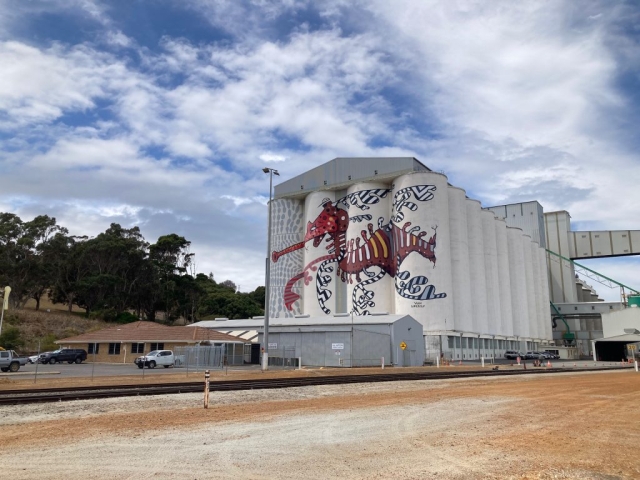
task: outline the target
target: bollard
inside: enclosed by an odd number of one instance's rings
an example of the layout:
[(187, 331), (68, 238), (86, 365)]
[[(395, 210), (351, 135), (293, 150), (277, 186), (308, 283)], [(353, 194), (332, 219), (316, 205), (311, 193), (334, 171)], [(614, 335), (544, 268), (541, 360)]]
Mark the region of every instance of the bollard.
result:
[(381, 358), (381, 369), (384, 369), (385, 367), (385, 359), (383, 355)]
[(301, 370), (302, 368), (302, 358), (300, 357), (298, 357), (298, 369)]
[(209, 402), (209, 393), (210, 383), (209, 385), (210, 379), (210, 372), (209, 370), (205, 370), (205, 377), (204, 398), (204, 408), (208, 410)]
[(481, 357), (481, 362), (483, 369), (485, 365), (485, 362), (484, 357)]
[(436, 365), (438, 369), (440, 365), (440, 358), (438, 357), (436, 357)]
[(639, 370), (638, 363), (637, 359), (634, 363), (635, 363), (635, 371), (638, 372)]

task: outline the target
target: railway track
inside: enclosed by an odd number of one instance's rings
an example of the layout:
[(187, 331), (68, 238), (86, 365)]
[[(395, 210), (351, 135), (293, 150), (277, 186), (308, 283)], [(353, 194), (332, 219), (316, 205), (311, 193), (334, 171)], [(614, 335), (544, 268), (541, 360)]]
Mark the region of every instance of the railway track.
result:
[[(210, 382), (210, 392), (261, 389), (273, 389), (309, 386), (406, 381), (485, 377), (565, 373), (572, 370), (561, 368), (545, 369), (449, 372), (399, 373), (386, 374), (342, 375), (319, 377), (278, 378), (266, 379), (218, 381)], [(15, 390), (0, 390), (0, 405), (55, 402), (89, 399), (202, 392), (204, 382), (164, 383), (137, 385), (90, 386)], [(632, 368), (628, 366), (581, 368), (579, 372), (616, 370)]]

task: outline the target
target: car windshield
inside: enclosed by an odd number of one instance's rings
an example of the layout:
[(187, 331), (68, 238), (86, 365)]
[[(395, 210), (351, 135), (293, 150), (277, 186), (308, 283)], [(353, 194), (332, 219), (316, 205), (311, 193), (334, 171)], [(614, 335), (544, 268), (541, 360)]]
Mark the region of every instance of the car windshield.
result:
[(160, 352), (156, 351), (152, 351), (150, 352), (145, 356), (155, 356)]

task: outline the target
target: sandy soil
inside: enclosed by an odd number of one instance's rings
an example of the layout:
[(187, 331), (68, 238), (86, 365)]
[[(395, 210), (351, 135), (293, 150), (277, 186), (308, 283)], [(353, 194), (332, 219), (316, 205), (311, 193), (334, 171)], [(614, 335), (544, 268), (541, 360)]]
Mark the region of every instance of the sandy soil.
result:
[(0, 407), (0, 470), (3, 478), (25, 479), (182, 478), (364, 478), (432, 478), (631, 479), (640, 478), (640, 458), (636, 447), (640, 442), (640, 425), (636, 407), (640, 386), (640, 376), (633, 371), (502, 378), (428, 381), (296, 388), (276, 391), (225, 392), (212, 394), (210, 410), (202, 410), (202, 396), (196, 394), (70, 402), (58, 404)]

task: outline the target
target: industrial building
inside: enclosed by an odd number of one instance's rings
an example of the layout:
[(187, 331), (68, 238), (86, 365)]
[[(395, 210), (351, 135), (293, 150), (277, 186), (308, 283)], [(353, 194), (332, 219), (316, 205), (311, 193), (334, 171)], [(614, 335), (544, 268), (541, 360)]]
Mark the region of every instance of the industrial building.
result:
[[(270, 365), (338, 367), (363, 366), (419, 366), (424, 364), (425, 352), (422, 325), (409, 315), (380, 315), (354, 316), (346, 313), (319, 317), (301, 316), (281, 318), (275, 318), (270, 321), (268, 347)], [(194, 326), (214, 330), (218, 333), (230, 331), (258, 331), (258, 342), (262, 345), (264, 317), (255, 317), (247, 320), (233, 320), (223, 319), (197, 322)]]
[[(422, 324), (427, 358), (433, 359), (441, 354), (456, 360), (499, 357), (507, 350), (539, 350), (556, 343), (578, 345), (586, 356), (602, 327), (596, 318), (577, 318), (579, 329), (570, 332), (569, 321), (579, 303), (600, 303), (596, 291), (577, 276), (575, 259), (640, 253), (640, 232), (571, 232), (568, 212), (544, 213), (539, 202), (487, 207), (468, 197), (463, 189), (449, 184), (446, 176), (429, 168), (413, 157), (401, 158), (337, 158), (275, 186), (272, 205), (269, 314), (272, 320), (307, 315), (322, 323), (337, 314), (370, 315), (409, 315)], [(617, 310), (625, 306), (623, 301), (610, 307)]]

